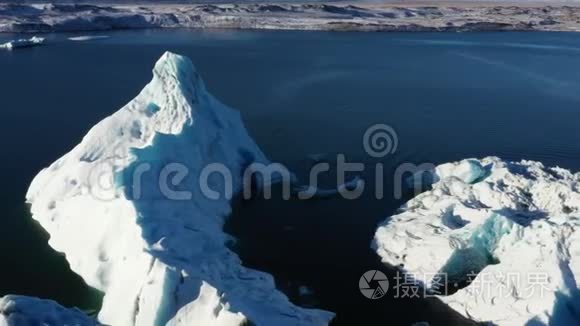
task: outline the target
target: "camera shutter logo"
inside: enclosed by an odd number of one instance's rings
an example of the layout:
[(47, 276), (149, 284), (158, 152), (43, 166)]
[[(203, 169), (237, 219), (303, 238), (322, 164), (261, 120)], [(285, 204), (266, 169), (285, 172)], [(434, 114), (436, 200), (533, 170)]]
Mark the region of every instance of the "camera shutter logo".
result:
[(359, 288), (362, 294), (366, 297), (370, 299), (379, 299), (383, 297), (387, 292), (389, 287), (389, 283), (387, 278), (385, 274), (380, 271), (376, 270), (369, 270), (363, 274), (359, 280)]

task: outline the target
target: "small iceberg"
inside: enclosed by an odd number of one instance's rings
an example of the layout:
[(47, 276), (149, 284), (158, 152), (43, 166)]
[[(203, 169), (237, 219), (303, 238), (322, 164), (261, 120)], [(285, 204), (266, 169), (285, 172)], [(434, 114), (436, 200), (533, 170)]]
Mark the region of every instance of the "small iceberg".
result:
[(580, 319), (580, 174), (559, 168), (550, 168), (533, 161), (507, 162), (495, 157), (490, 157), (479, 160), (468, 160), (440, 165), (433, 170), (431, 188), (409, 201), (393, 216), (384, 221), (377, 229), (372, 246), (384, 263), (398, 267), (406, 274), (425, 287), (427, 294), (434, 295), (463, 315), (478, 322), (489, 322), (495, 325), (579, 325)]
[(34, 36), (29, 39), (19, 39), (10, 41), (3, 44), (0, 44), (0, 49), (6, 49), (11, 50), (17, 48), (22, 48), (36, 46), (44, 44), (45, 38)]
[(81, 36), (69, 37), (68, 40), (73, 41), (84, 41), (97, 40), (110, 38), (110, 36), (106, 35), (84, 35), (86, 36)]

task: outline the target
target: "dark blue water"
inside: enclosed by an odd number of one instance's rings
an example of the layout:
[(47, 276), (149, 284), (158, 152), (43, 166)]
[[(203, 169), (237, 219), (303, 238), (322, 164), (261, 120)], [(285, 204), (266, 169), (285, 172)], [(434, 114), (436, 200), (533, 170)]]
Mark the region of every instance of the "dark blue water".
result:
[[(85, 42), (71, 42), (63, 35), (50, 35), (47, 46), (0, 53), (0, 147), (2, 156), (0, 197), (4, 208), (0, 222), (0, 260), (3, 266), (0, 278), (0, 295), (15, 293), (44, 297), (88, 309), (98, 307), (98, 298), (68, 268), (65, 260), (46, 245), (47, 236), (30, 218), (23, 199), (28, 185), (36, 173), (76, 145), (91, 126), (129, 101), (150, 80), (153, 63), (166, 49), (188, 56), (194, 61), (211, 92), (227, 104), (240, 110), (251, 135), (270, 158), (285, 164), (305, 178), (311, 153), (344, 153), (350, 161), (385, 164), (385, 176), (390, 177), (398, 163), (440, 163), (470, 157), (496, 155), (509, 160), (529, 159), (580, 171), (580, 69), (580, 35), (569, 33), (499, 33), (431, 34), (228, 31), (205, 32), (176, 30), (113, 32), (110, 39)], [(394, 200), (387, 182), (387, 198), (377, 201), (371, 193), (357, 200), (283, 201), (278, 199), (238, 202), (227, 229), (239, 239), (236, 249), (246, 264), (275, 274), (278, 284), (296, 303), (338, 311), (337, 323), (348, 324), (363, 319), (402, 326), (414, 321), (428, 320), (435, 324), (447, 324), (458, 317), (432, 300), (405, 300), (388, 297), (373, 301), (363, 298), (358, 289), (358, 279), (366, 270), (378, 268), (391, 275), (393, 271), (381, 265), (369, 247), (376, 224), (394, 211), (404, 200)], [(370, 158), (363, 150), (362, 137), (368, 125), (385, 122), (396, 130), (400, 142), (396, 153), (379, 160)], [(306, 285), (314, 290), (315, 296), (305, 299), (297, 294), (298, 285)], [(373, 171), (365, 171), (364, 177), (373, 179)], [(0, 41), (14, 36), (0, 35)]]

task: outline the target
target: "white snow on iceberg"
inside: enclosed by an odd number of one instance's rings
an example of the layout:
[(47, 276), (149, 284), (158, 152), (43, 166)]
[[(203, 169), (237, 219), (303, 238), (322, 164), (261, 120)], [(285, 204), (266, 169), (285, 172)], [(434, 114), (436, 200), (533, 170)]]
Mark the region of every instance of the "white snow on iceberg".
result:
[[(276, 287), (271, 275), (243, 267), (238, 256), (225, 246), (230, 237), (222, 231), (225, 217), (230, 214), (231, 208), (227, 198), (209, 199), (199, 189), (198, 179), (201, 168), (211, 163), (220, 163), (232, 171), (234, 191), (240, 191), (242, 184), (241, 170), (251, 162), (268, 163), (266, 158), (248, 135), (237, 112), (223, 105), (207, 92), (201, 79), (188, 58), (166, 52), (155, 65), (152, 81), (130, 103), (92, 128), (79, 145), (36, 176), (26, 194), (33, 216), (50, 234), (49, 244), (56, 250), (64, 253), (72, 269), (90, 285), (104, 292), (103, 305), (98, 318), (101, 323), (113, 325), (238, 325), (248, 321), (257, 325), (326, 325), (334, 315), (330, 312), (296, 307)], [(188, 174), (177, 187), (191, 193), (191, 198), (169, 199), (160, 193), (160, 180), (164, 167), (174, 163), (187, 167)], [(226, 189), (224, 177), (212, 179), (212, 190)], [(143, 177), (137, 187), (134, 177), (142, 172)], [(150, 171), (140, 171), (141, 167), (149, 167)]]
[(53, 301), (24, 296), (14, 295), (8, 295), (0, 298), (0, 326), (8, 326), (13, 325), (17, 326), (58, 325), (64, 325), (95, 326), (99, 325), (96, 321), (88, 317), (78, 309), (68, 309), (61, 306), (57, 303)]
[[(580, 323), (580, 294), (578, 288), (580, 280), (580, 173), (574, 174), (559, 168), (546, 168), (540, 163), (528, 161), (513, 163), (492, 157), (479, 160), (469, 160), (441, 165), (431, 172), (432, 189), (407, 202), (398, 214), (386, 220), (376, 231), (373, 247), (385, 263), (399, 267), (435, 293), (441, 293), (440, 299), (465, 316), (478, 321), (489, 321), (498, 325), (523, 325), (529, 322), (533, 324), (570, 325)], [(445, 287), (454, 284), (467, 285), (454, 293), (444, 293)]]
[(20, 39), (14, 40), (1, 44), (0, 45), (0, 49), (4, 48), (5, 49), (11, 50), (17, 48), (22, 48), (35, 46), (40, 45), (44, 43), (45, 39), (41, 37), (34, 36), (29, 39)]

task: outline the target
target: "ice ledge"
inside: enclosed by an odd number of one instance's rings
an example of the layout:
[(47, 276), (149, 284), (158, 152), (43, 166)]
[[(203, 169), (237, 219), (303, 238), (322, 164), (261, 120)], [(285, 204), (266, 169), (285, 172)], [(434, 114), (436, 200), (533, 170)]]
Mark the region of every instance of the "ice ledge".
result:
[[(431, 190), (421, 194), (404, 205), (399, 213), (389, 218), (378, 227), (372, 246), (386, 264), (398, 266), (435, 293), (448, 294), (440, 299), (464, 315), (477, 321), (490, 321), (498, 325), (523, 325), (529, 322), (537, 324), (578, 324), (580, 320), (580, 294), (578, 289), (580, 276), (580, 175), (558, 168), (548, 168), (537, 162), (505, 162), (493, 156), (480, 160), (466, 160), (439, 166), (432, 173), (433, 184)], [(456, 293), (451, 290), (456, 284), (460, 288)], [(471, 284), (462, 288), (469, 281), (466, 276), (471, 276)]]
[(12, 326), (53, 325), (71, 325), (94, 326), (101, 325), (94, 320), (88, 317), (78, 309), (68, 309), (61, 306), (57, 303), (53, 301), (24, 296), (14, 295), (8, 295), (0, 298), (0, 325)]

